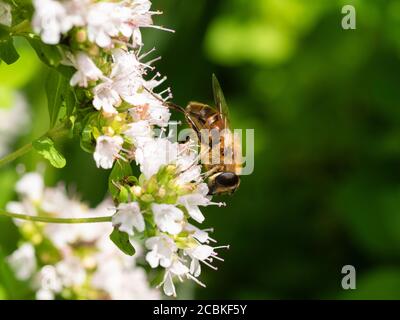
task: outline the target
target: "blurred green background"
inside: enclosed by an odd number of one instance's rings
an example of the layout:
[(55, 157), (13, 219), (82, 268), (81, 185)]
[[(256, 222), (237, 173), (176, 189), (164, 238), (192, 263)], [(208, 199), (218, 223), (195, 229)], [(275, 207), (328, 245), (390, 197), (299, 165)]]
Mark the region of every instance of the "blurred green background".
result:
[[(222, 244), (231, 244), (231, 250), (222, 253), (225, 259), (217, 272), (206, 268), (201, 277), (207, 285), (207, 289), (193, 287), (195, 298), (224, 299), (338, 298), (342, 299), (367, 298), (400, 299), (400, 108), (399, 104), (400, 52), (400, 2), (396, 0), (194, 0), (153, 0), (153, 8), (164, 11), (164, 15), (155, 18), (156, 23), (175, 29), (175, 34), (145, 29), (144, 39), (148, 49), (156, 46), (163, 59), (156, 67), (168, 77), (168, 84), (172, 87), (176, 103), (184, 105), (191, 100), (211, 102), (211, 73), (217, 73), (230, 106), (234, 128), (255, 128), (255, 172), (250, 176), (243, 177), (241, 188), (234, 196), (224, 199), (228, 205), (225, 209), (206, 207), (206, 225), (216, 228), (214, 236)], [(33, 52), (22, 41), (18, 46), (22, 57), (14, 66), (0, 65), (0, 84), (24, 90), (32, 107), (32, 125), (29, 135), (21, 137), (15, 148), (46, 131), (48, 122), (44, 84), (45, 68), (37, 60)], [(97, 169), (91, 156), (80, 149), (78, 141), (69, 141), (62, 147), (69, 164), (62, 170), (47, 169), (46, 177), (50, 185), (61, 179), (76, 187), (83, 199), (95, 205), (105, 196), (108, 172)], [(20, 298), (24, 289), (13, 289), (11, 294), (6, 288), (21, 287), (13, 279), (2, 259), (16, 248), (19, 233), (9, 220), (0, 218), (0, 297)], [(18, 175), (13, 166), (0, 171), (0, 203), (1, 207), (14, 196), (12, 188)], [(343, 30), (341, 9), (344, 4), (354, 4), (357, 11), (357, 30)], [(346, 291), (341, 288), (342, 268), (346, 264), (354, 265), (357, 272), (357, 289)], [(20, 160), (30, 169), (36, 169), (38, 158), (32, 153)]]

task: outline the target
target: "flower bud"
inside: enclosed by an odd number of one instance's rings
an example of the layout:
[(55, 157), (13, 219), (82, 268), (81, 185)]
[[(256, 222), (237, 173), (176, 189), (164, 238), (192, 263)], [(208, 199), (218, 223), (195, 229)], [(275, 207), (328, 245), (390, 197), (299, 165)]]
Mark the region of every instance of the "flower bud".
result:
[(82, 29), (81, 29), (76, 32), (75, 38), (78, 43), (82, 43), (86, 42), (87, 38), (87, 34), (86, 30)]
[(135, 196), (140, 197), (142, 193), (142, 188), (139, 186), (135, 186), (131, 187), (132, 192)]

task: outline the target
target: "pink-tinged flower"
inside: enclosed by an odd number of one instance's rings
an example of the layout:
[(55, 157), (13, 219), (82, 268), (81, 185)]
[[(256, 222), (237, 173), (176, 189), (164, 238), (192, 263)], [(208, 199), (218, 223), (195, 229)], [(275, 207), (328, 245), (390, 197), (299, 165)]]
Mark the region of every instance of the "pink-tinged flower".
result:
[(97, 68), (97, 67), (90, 57), (84, 52), (81, 51), (77, 53), (76, 52), (75, 56), (70, 53), (67, 53), (67, 60), (62, 62), (66, 65), (71, 65), (77, 70), (70, 80), (70, 85), (73, 86), (78, 85), (82, 87), (87, 87), (89, 81), (96, 81), (100, 79), (103, 75), (100, 69)]

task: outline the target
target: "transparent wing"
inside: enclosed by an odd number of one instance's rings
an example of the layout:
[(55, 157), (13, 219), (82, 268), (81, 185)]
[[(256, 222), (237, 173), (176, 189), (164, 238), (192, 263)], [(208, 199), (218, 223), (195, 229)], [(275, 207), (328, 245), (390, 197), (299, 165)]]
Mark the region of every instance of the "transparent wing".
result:
[(219, 111), (223, 119), (225, 125), (225, 129), (230, 127), (230, 119), (229, 110), (222, 90), (218, 80), (214, 73), (212, 79), (213, 89), (214, 95), (214, 99), (217, 110)]

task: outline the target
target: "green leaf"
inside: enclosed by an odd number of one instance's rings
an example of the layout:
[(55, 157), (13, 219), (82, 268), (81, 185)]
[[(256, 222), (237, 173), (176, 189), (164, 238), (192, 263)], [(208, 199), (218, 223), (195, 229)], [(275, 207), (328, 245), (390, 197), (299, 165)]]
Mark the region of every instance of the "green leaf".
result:
[(9, 65), (12, 64), (18, 60), (20, 56), (19, 55), (14, 46), (14, 43), (12, 38), (10, 38), (5, 41), (1, 41), (0, 44), (0, 58)]
[(76, 96), (74, 91), (72, 87), (71, 88), (67, 82), (67, 85), (65, 99), (66, 113), (67, 117), (70, 117), (72, 114), (76, 106), (77, 102)]
[(10, 28), (4, 25), (0, 24), (0, 41), (5, 41), (9, 39), (10, 37)]
[(132, 176), (132, 169), (129, 162), (121, 161), (123, 160), (120, 160), (116, 161), (112, 170), (109, 177), (109, 191), (114, 198), (119, 196), (119, 195), (120, 190), (114, 185), (116, 184), (125, 178)]
[(44, 44), (41, 40), (37, 38), (33, 38), (28, 36), (26, 38), (36, 52), (39, 58), (47, 65), (51, 67), (57, 67), (61, 61), (62, 57), (57, 47), (52, 45)]
[(70, 100), (69, 103), (72, 104), (72, 98), (67, 96), (71, 95), (70, 94), (71, 90), (67, 80), (59, 73), (55, 70), (51, 70), (46, 80), (46, 84), (45, 85), (48, 103), (48, 107), (50, 119), (50, 123), (51, 129), (55, 125), (58, 119), (60, 109), (64, 101)]
[(126, 187), (122, 187), (120, 191), (118, 199), (120, 203), (125, 203), (129, 202), (129, 198), (130, 194), (129, 189)]
[(43, 137), (33, 142), (33, 146), (36, 151), (46, 159), (49, 161), (51, 165), (57, 168), (62, 168), (66, 165), (66, 161), (62, 154), (55, 148), (53, 140), (47, 137)]
[(133, 256), (135, 253), (135, 249), (130, 242), (128, 233), (122, 232), (118, 230), (118, 229), (114, 228), (114, 229), (110, 236), (111, 241), (118, 247), (121, 251), (130, 256)]

